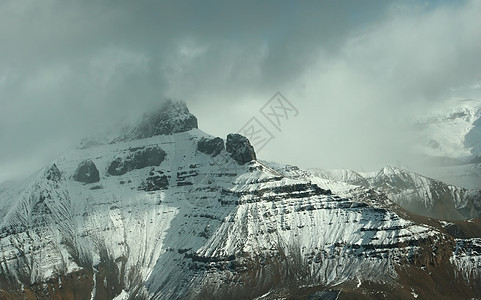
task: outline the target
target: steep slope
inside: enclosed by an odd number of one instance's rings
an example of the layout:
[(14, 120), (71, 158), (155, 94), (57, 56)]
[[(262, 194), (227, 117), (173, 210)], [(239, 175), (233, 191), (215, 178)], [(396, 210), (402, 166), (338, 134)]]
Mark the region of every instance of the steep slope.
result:
[[(451, 298), (480, 297), (479, 274), (475, 271), (480, 262), (477, 236), (467, 238), (450, 234), (441, 223), (410, 215), (388, 200), (382, 193), (348, 184), (335, 184), (293, 167), (268, 165), (255, 159), (255, 152), (247, 139), (237, 134), (229, 135), (225, 141), (201, 132), (189, 121), (179, 128), (178, 120), (194, 120), (182, 104), (171, 104), (152, 114), (165, 117), (145, 117), (151, 124), (139, 126), (109, 143), (81, 147), (68, 152), (15, 188), (0, 191), (0, 299), (111, 299), (119, 295), (125, 299), (203, 299), (207, 298), (270, 299), (296, 297), (301, 298), (335, 289), (342, 295), (388, 296), (399, 295), (406, 299), (415, 293), (426, 299), (432, 295)], [(437, 282), (427, 289), (422, 284)], [(171, 128), (160, 132), (151, 128)], [(344, 192), (342, 196), (334, 195), (332, 191)], [(175, 113), (181, 107), (180, 117)]]

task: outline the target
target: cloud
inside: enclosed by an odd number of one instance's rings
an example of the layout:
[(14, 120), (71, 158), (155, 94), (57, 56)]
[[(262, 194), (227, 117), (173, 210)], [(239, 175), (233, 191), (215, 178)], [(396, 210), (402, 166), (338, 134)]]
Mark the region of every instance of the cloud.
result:
[[(420, 153), (415, 152), (419, 142), (425, 139), (412, 124), (413, 120), (442, 105), (445, 100), (453, 96), (463, 96), (464, 89), (456, 90), (457, 87), (465, 87), (479, 81), (481, 63), (477, 54), (481, 48), (481, 29), (477, 16), (481, 10), (479, 2), (467, 2), (462, 5), (448, 4), (433, 8), (416, 5), (397, 5), (390, 8), (382, 19), (365, 27), (351, 32), (335, 55), (326, 55), (321, 52), (315, 64), (308, 66), (304, 74), (297, 82), (303, 88), (291, 87), (287, 92), (301, 111), (301, 117), (277, 136), (276, 142), (266, 147), (266, 156), (275, 155), (276, 159), (308, 166), (316, 166), (330, 168), (352, 168), (370, 170), (388, 164), (401, 164), (410, 166)], [(283, 149), (282, 154), (277, 154), (277, 149)]]
[(165, 98), (184, 99), (198, 117), (201, 129), (220, 136), (239, 129), (279, 89), (299, 108), (300, 116), (275, 133), (277, 138), (260, 153), (261, 157), (312, 166), (356, 167), (361, 160), (364, 165), (371, 166), (406, 157), (405, 149), (415, 140), (404, 121), (407, 117), (441, 99), (452, 90), (479, 81), (480, 26), (476, 19), (481, 6), (476, 2), (429, 1), (427, 6), (418, 2), (354, 1), (306, 1), (300, 6), (287, 1), (238, 2), (190, 1), (155, 2), (107, 1), (94, 2), (49, 0), (44, 1), (14, 0), (0, 3), (0, 141), (0, 180), (36, 170), (86, 134), (118, 119), (133, 118)]

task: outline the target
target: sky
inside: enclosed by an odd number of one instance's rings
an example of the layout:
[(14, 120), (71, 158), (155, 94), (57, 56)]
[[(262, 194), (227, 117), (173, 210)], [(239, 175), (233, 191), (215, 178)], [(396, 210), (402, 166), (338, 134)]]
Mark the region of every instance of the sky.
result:
[[(408, 162), (420, 137), (408, 122), (453, 96), (464, 97), (463, 90), (478, 95), (481, 76), (481, 40), (481, 1), (142, 1), (3, 0), (0, 4), (0, 182), (34, 172), (77, 143), (83, 136), (126, 119), (134, 119), (166, 99), (184, 100), (198, 119), (200, 129), (213, 135), (224, 137), (231, 132), (237, 132), (254, 117), (273, 137), (258, 153), (258, 158), (309, 167), (369, 170), (388, 164)], [(277, 92), (281, 92), (296, 113), (284, 116), (281, 126), (274, 126), (261, 112)]]

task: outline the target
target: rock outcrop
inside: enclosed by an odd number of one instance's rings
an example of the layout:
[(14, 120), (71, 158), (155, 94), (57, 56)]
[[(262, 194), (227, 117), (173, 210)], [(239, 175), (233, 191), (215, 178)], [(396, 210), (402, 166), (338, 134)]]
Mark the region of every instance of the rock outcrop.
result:
[(147, 147), (143, 147), (132, 150), (130, 154), (125, 157), (117, 157), (110, 165), (107, 171), (108, 174), (116, 176), (123, 175), (130, 171), (137, 169), (140, 169), (151, 166), (159, 166), (165, 158), (166, 153), (163, 149), (158, 146), (151, 146)]
[(61, 173), (55, 163), (45, 172), (46, 179), (48, 180), (57, 182), (60, 181), (61, 177), (62, 177)]
[(216, 138), (204, 138), (200, 139), (197, 145), (197, 149), (198, 151), (215, 157), (216, 156), (223, 150), (224, 150), (224, 140), (218, 137), (214, 137)]
[(253, 147), (247, 138), (239, 134), (230, 134), (227, 136), (226, 147), (226, 151), (230, 153), (232, 158), (236, 161), (241, 165), (256, 159), (256, 155)]
[(83, 160), (78, 166), (73, 176), (73, 179), (79, 182), (88, 183), (92, 183), (99, 182), (100, 180), (99, 172), (96, 166), (93, 161), (89, 160)]
[(167, 177), (162, 171), (158, 172), (151, 171), (149, 175), (146, 180), (142, 182), (141, 187), (140, 185), (139, 190), (150, 191), (155, 191), (159, 190), (166, 189), (168, 188), (169, 182)]

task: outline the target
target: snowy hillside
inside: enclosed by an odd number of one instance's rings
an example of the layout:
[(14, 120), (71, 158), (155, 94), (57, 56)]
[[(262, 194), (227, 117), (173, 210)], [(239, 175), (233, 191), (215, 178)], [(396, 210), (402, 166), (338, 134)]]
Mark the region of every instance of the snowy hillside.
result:
[[(197, 121), (183, 104), (170, 103), (158, 112), (146, 116), (139, 125), (107, 143), (85, 144), (66, 153), (18, 186), (0, 189), (0, 299), (36, 298), (93, 299), (200, 299), (212, 298), (273, 299), (294, 296), (302, 298), (334, 288), (348, 295), (400, 295), (406, 298), (413, 294), (480, 297), (479, 273), (473, 272), (481, 262), (478, 241), (448, 233), (440, 222), (412, 215), (390, 201), (393, 189), (405, 196), (406, 188), (398, 186), (398, 178), (418, 186), (433, 185), (430, 181), (394, 169), (384, 170), (372, 178), (346, 171), (322, 176), (293, 167), (257, 161), (254, 150), (247, 139), (237, 134), (229, 134), (225, 140), (208, 135), (197, 128)], [(431, 205), (437, 201), (433, 195), (422, 204)], [(459, 198), (455, 205), (464, 205), (465, 198)], [(444, 283), (459, 282), (453, 289)], [(432, 289), (426, 289), (424, 283), (432, 284)]]

